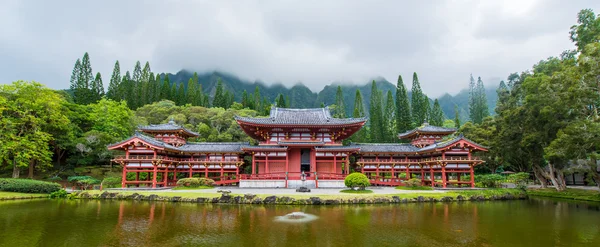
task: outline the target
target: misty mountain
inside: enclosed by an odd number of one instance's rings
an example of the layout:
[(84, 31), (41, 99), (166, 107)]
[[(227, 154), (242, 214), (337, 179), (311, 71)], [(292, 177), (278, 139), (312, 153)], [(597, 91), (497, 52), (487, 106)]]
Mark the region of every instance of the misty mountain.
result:
[[(218, 79), (220, 78), (225, 89), (233, 93), (236, 101), (240, 102), (244, 89), (248, 94), (253, 93), (258, 85), (261, 97), (266, 97), (269, 101), (273, 102), (279, 93), (289, 98), (290, 102), (290, 107), (297, 108), (307, 108), (320, 107), (321, 103), (328, 105), (335, 104), (335, 97), (338, 85), (341, 85), (345, 102), (347, 115), (352, 116), (356, 90), (359, 89), (362, 94), (364, 107), (367, 113), (370, 105), (369, 101), (371, 94), (371, 81), (365, 82), (359, 85), (341, 82), (335, 82), (325, 86), (322, 90), (316, 93), (311, 90), (301, 83), (296, 84), (290, 88), (280, 84), (267, 85), (263, 82), (259, 81), (248, 81), (231, 74), (217, 71), (198, 74), (198, 82), (202, 85), (204, 92), (209, 94), (211, 97), (215, 94)], [(468, 121), (468, 90), (465, 89), (453, 96), (446, 93), (438, 99), (446, 117), (450, 119), (454, 119), (454, 105), (458, 105), (459, 115), (462, 122)], [(193, 76), (193, 72), (182, 70), (175, 74), (169, 74), (169, 78), (172, 83), (184, 83), (186, 86), (188, 81)], [(392, 92), (394, 98), (396, 89), (395, 84), (388, 81), (383, 78), (375, 78), (378, 89), (383, 91), (384, 100), (388, 90)], [(496, 88), (486, 88), (486, 92), (490, 113), (493, 114), (497, 99)], [(409, 81), (406, 87), (410, 90), (411, 86)], [(408, 96), (411, 97), (410, 91)]]

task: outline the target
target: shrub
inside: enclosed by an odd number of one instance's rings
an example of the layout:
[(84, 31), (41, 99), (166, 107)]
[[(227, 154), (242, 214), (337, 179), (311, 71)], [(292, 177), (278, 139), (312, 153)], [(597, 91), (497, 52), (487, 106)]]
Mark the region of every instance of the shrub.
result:
[(51, 193), (49, 197), (52, 198), (66, 198), (68, 196), (68, 192), (67, 194), (66, 190), (62, 189)]
[(507, 177), (507, 180), (516, 184), (516, 187), (522, 190), (525, 190), (527, 187), (527, 183), (529, 179), (529, 173), (524, 172), (520, 172), (518, 173), (512, 174)]
[(103, 179), (102, 184), (103, 188), (117, 188), (121, 186), (122, 178), (120, 177), (107, 177)]
[(351, 174), (346, 177), (344, 181), (345, 185), (346, 186), (352, 189), (357, 188), (360, 190), (364, 190), (366, 186), (370, 186), (370, 183), (368, 178), (364, 174), (356, 172)]
[(41, 181), (28, 179), (20, 179), (4, 178), (0, 180), (0, 191), (18, 192), (25, 193), (51, 193), (57, 191), (61, 189), (61, 187), (58, 183)]
[(192, 187), (209, 186), (211, 187), (215, 185), (215, 181), (211, 179), (205, 178), (182, 178), (177, 181), (176, 185), (179, 187)]
[(501, 175), (497, 174), (489, 174), (485, 175), (476, 175), (475, 177), (475, 181), (481, 183), (482, 186), (485, 187), (491, 188), (495, 188), (499, 187), (500, 183), (505, 178)]
[(405, 182), (406, 186), (410, 187), (414, 187), (421, 186), (421, 182), (420, 180), (416, 178), (411, 178), (413, 179), (410, 179)]
[(67, 178), (68, 182), (78, 185), (80, 188), (85, 190), (85, 189), (89, 188), (95, 184), (99, 184), (102, 182), (101, 181), (90, 176), (71, 176)]

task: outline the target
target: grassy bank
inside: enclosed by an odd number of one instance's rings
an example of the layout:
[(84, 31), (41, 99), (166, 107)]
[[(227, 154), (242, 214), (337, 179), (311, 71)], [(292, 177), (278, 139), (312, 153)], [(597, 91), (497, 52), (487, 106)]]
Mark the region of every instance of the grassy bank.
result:
[(544, 189), (531, 189), (527, 191), (527, 194), (531, 196), (549, 197), (556, 198), (569, 199), (576, 200), (589, 201), (600, 202), (600, 192), (591, 190), (575, 189), (569, 188), (562, 192), (559, 192), (552, 188), (548, 188)]
[[(290, 194), (278, 194), (277, 197), (288, 197), (297, 200), (304, 200), (313, 197), (318, 197), (323, 200), (339, 200), (360, 199), (369, 200), (398, 198), (411, 200), (421, 197), (429, 199), (441, 200), (442, 198), (449, 197), (456, 198), (459, 196), (466, 198), (475, 197), (479, 197), (487, 199), (508, 195), (518, 197), (524, 194), (521, 190), (515, 189), (491, 189), (489, 190), (478, 190), (452, 191), (437, 193), (431, 193), (431, 191), (416, 191), (408, 193), (388, 194), (348, 194), (344, 193), (336, 195), (327, 194), (327, 195), (313, 193), (301, 194), (294, 193)], [(189, 191), (184, 192), (172, 191), (110, 191), (110, 193), (118, 195), (115, 198), (130, 196), (136, 194), (146, 196), (155, 195), (162, 198), (169, 198), (178, 197), (186, 199), (207, 198), (209, 199), (221, 197), (222, 193), (206, 192), (199, 190), (191, 192)], [(83, 196), (75, 196), (75, 198), (98, 198), (106, 191), (91, 190), (85, 192), (89, 195)], [(264, 199), (274, 195), (268, 194), (256, 194), (256, 198)], [(243, 197), (245, 195), (232, 193), (232, 197), (240, 196)]]
[(8, 192), (0, 191), (0, 200), (4, 200), (23, 199), (42, 198), (47, 198), (48, 196), (48, 194), (36, 194), (26, 193), (12, 192)]

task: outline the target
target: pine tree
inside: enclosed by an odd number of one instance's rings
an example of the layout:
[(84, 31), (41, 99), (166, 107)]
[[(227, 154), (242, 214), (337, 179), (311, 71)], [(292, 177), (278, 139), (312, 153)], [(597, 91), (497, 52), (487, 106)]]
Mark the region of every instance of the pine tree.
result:
[(139, 98), (138, 101), (138, 107), (142, 106), (146, 104), (151, 103), (151, 101), (148, 97), (150, 89), (150, 85), (151, 69), (149, 63), (150, 62), (146, 62), (144, 68), (143, 68), (141, 73), (138, 91)]
[(269, 115), (271, 107), (271, 103), (270, 105), (268, 98), (265, 96), (263, 99), (261, 104), (260, 104), (262, 108), (260, 112), (261, 112), (261, 114), (266, 116)]
[(370, 107), (369, 111), (370, 119), (370, 136), (371, 142), (380, 142), (384, 141), (385, 125), (384, 127), (382, 116), (382, 92), (378, 89), (375, 81), (373, 79), (371, 90)]
[(120, 87), (119, 90), (119, 94), (121, 95), (122, 99), (126, 101), (129, 108), (130, 107), (131, 108), (132, 92), (131, 94), (132, 87), (132, 83), (130, 73), (131, 72), (127, 71), (126, 72), (121, 81)]
[(339, 118), (345, 118), (346, 116), (346, 109), (344, 100), (343, 93), (342, 89), (340, 85), (338, 85), (336, 93), (336, 96), (335, 101), (336, 107), (334, 115), (334, 117)]
[(191, 78), (188, 80), (187, 89), (185, 92), (185, 98), (186, 98), (185, 102), (186, 104), (190, 104), (196, 106), (197, 104), (197, 94), (196, 85), (194, 84), (194, 80)]
[(233, 92), (226, 90), (226, 94), (227, 98), (226, 96), (227, 101), (226, 105), (226, 109), (230, 108), (232, 105), (234, 101), (235, 103), (235, 97)]
[(470, 120), (474, 122), (478, 119), (477, 114), (477, 98), (475, 88), (475, 81), (471, 73), (470, 77), (469, 88), (469, 116)]
[(280, 93), (277, 97), (276, 102), (276, 106), (280, 108), (285, 108), (286, 106), (285, 99), (283, 95), (281, 94)]
[(118, 89), (120, 85), (121, 82), (120, 67), (118, 59), (115, 63), (111, 77), (108, 89), (107, 94), (106, 93), (108, 99), (117, 100), (121, 100), (120, 95), (119, 97)]
[(291, 101), (290, 100), (289, 95), (287, 95), (286, 97), (285, 104), (286, 102), (285, 106), (286, 108), (290, 108)]
[(93, 99), (92, 103), (95, 103), (101, 99), (104, 95), (104, 89), (102, 79), (100, 72), (97, 72), (96, 76), (92, 84), (92, 97), (93, 95), (92, 101)]
[(196, 100), (195, 105), (200, 106), (208, 107), (208, 103), (205, 103), (205, 98), (208, 99), (208, 96), (205, 96), (204, 92), (203, 94), (203, 89), (201, 84), (198, 83), (196, 87)]
[(156, 91), (157, 86), (156, 85), (155, 77), (153, 72), (150, 72), (150, 74), (148, 78), (148, 84), (145, 99), (146, 97), (147, 102), (144, 104), (149, 104), (155, 102), (156, 100), (155, 96), (156, 94), (155, 89)]
[(170, 94), (170, 82), (168, 74), (165, 74), (164, 81), (163, 79), (162, 85), (160, 91), (160, 96), (159, 100), (169, 100), (171, 99)]
[(435, 99), (433, 108), (432, 110), (430, 124), (436, 126), (443, 126), (444, 121), (445, 119), (444, 114), (440, 105), (438, 99)]
[(413, 123), (417, 126), (420, 126), (425, 120), (427, 113), (424, 97), (420, 85), (416, 71), (413, 75), (412, 89), (411, 106), (411, 111), (413, 119)]
[(179, 83), (177, 94), (177, 104), (180, 105), (185, 105), (186, 103), (186, 99), (185, 88), (183, 83)]
[(455, 127), (457, 130), (460, 129), (461, 124), (460, 121), (458, 107), (456, 104), (454, 107), (455, 115), (454, 124), (455, 122)]
[(483, 119), (489, 116), (489, 109), (488, 107), (486, 94), (484, 85), (481, 79), (481, 77), (478, 77), (477, 86), (476, 85), (477, 97), (477, 102), (479, 118), (482, 120), (479, 123), (483, 122)]
[(175, 82), (171, 85), (170, 92), (170, 100), (176, 103), (180, 102), (178, 98), (178, 84), (179, 83)]
[(412, 124), (411, 111), (407, 91), (401, 76), (399, 76), (397, 85), (396, 96), (396, 116), (395, 114), (396, 120), (396, 133), (402, 133), (412, 129)]
[(423, 94), (423, 110), (422, 110), (425, 114), (424, 122), (428, 122), (430, 121), (431, 113), (431, 108), (429, 99), (427, 95)]
[(258, 86), (255, 87), (254, 96), (254, 110), (256, 110), (258, 112), (262, 112), (261, 105), (261, 98), (260, 91)]
[(213, 100), (213, 104), (212, 102), (213, 107), (220, 107), (225, 108), (226, 106), (226, 99), (223, 91), (223, 87), (221, 79), (219, 78), (217, 82), (217, 85), (215, 93)]
[(80, 80), (79, 81), (79, 76), (81, 73), (81, 63), (80, 59), (77, 59), (73, 69), (72, 74), (70, 78), (70, 89), (75, 95), (75, 93), (78, 89)]
[(131, 80), (132, 90), (131, 95), (132, 93), (131, 102), (131, 106), (130, 108), (134, 109), (138, 109), (140, 102), (141, 104), (141, 99), (140, 99), (142, 95), (141, 93), (142, 89), (141, 81), (142, 71), (141, 65), (139, 61), (137, 61), (135, 65)]
[(248, 94), (246, 90), (244, 90), (242, 94), (242, 99), (241, 103), (243, 108), (247, 108), (249, 106), (248, 102), (249, 104)]
[[(365, 117), (365, 112), (361, 91), (357, 88), (355, 95), (354, 108), (352, 117), (355, 118), (360, 118)], [(364, 142), (368, 141), (366, 139), (367, 131), (365, 128), (361, 128), (359, 131), (352, 136), (352, 141), (355, 142)]]
[(388, 90), (386, 100), (386, 107), (384, 110), (384, 115), (382, 119), (382, 120), (384, 124), (384, 138), (386, 142), (393, 142), (397, 139), (394, 134), (396, 128), (394, 124), (395, 116), (394, 117), (395, 111), (395, 104), (392, 92)]

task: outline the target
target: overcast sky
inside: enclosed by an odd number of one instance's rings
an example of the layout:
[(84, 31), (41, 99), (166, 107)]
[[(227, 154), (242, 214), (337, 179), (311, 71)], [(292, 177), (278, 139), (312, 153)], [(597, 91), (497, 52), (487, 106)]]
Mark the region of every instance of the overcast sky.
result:
[(577, 12), (584, 8), (600, 9), (600, 1), (525, 0), (511, 1), (363, 1), (356, 0), (294, 1), (41, 1), (0, 0), (0, 83), (9, 83), (16, 80), (35, 80), (57, 89), (68, 88), (70, 75), (76, 59), (89, 52), (94, 73), (100, 72), (107, 88), (114, 62), (119, 59), (122, 72), (133, 69), (136, 60), (149, 61), (154, 72), (175, 72), (185, 69), (201, 72), (221, 70), (251, 81), (260, 80), (269, 83), (279, 82), (289, 86), (301, 81), (315, 92), (331, 82), (350, 82), (362, 84), (375, 77), (381, 76), (394, 83), (400, 73), (410, 88), (412, 72), (417, 72), (424, 92), (434, 98), (446, 92), (455, 93), (467, 86), (469, 74), (482, 77), (486, 85), (495, 86), (510, 73), (530, 69), (533, 64), (546, 57), (559, 55), (563, 50), (573, 48), (568, 33), (570, 26), (576, 23)]

